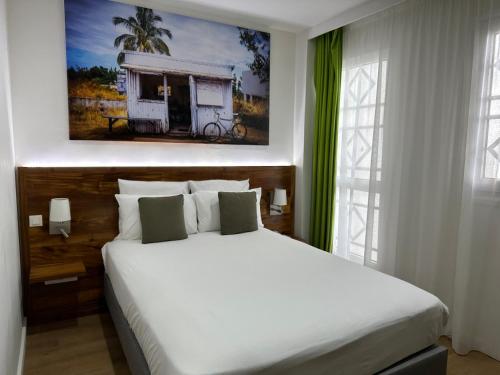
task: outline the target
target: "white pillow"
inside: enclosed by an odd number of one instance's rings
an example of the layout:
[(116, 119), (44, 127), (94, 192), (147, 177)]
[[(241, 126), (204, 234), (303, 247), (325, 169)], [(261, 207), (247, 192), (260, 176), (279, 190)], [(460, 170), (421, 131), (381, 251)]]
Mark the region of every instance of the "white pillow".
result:
[(196, 206), (197, 215), (198, 221), (198, 231), (201, 232), (216, 231), (220, 230), (220, 214), (218, 196), (218, 191), (200, 191), (193, 194)]
[[(119, 205), (119, 233), (116, 239), (123, 240), (138, 240), (142, 239), (142, 231), (138, 201), (139, 198), (144, 197), (160, 197), (157, 195), (136, 195), (116, 194), (115, 197)], [(184, 194), (184, 216), (186, 231), (189, 234), (197, 233), (196, 206), (192, 195), (188, 194)]]
[[(200, 191), (193, 194), (196, 205), (196, 208), (198, 220), (198, 232), (220, 231), (220, 213), (218, 195), (218, 191)], [(255, 188), (248, 191), (255, 191), (256, 195), (256, 210), (258, 226), (263, 227), (262, 217), (261, 219), (260, 201), (262, 192), (261, 188)]]
[(189, 187), (192, 194), (199, 191), (211, 191), (236, 192), (245, 191), (249, 190), (249, 179), (240, 181), (234, 180), (213, 180), (193, 181), (189, 181)]
[(189, 194), (189, 186), (187, 181), (139, 181), (118, 179), (119, 191), (120, 194), (124, 194), (135, 195), (139, 194), (152, 195), (159, 195), (168, 196), (182, 194)]
[(261, 215), (261, 202), (262, 190), (259, 186), (259, 188), (250, 189), (250, 191), (255, 191), (256, 193), (256, 206), (257, 216), (258, 226), (260, 227), (264, 227)]

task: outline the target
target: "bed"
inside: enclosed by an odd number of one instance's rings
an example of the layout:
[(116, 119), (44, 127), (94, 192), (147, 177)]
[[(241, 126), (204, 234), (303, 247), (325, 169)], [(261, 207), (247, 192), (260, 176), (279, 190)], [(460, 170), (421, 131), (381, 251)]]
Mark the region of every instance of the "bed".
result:
[(405, 282), (344, 260), (267, 229), (262, 228), (254, 232), (222, 237), (218, 231), (193, 234), (186, 240), (143, 245), (138, 241), (110, 241), (102, 248), (106, 274), (106, 298), (132, 372), (136, 374), (241, 374), (246, 373), (275, 374), (437, 374), (444, 375), (446, 371), (446, 349), (434, 345), (442, 333), (448, 316), (447, 308), (434, 296)]

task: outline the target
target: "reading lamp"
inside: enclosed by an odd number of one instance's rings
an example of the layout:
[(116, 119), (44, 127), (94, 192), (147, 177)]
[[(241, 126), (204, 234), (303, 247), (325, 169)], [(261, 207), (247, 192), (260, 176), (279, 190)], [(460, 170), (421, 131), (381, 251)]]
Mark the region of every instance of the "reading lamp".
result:
[(287, 200), (286, 189), (279, 188), (275, 188), (274, 193), (272, 197), (270, 208), (270, 215), (282, 215), (283, 213), (283, 207), (287, 205)]
[(71, 231), (71, 222), (70, 203), (68, 198), (53, 198), (50, 202), (49, 227), (49, 234), (62, 234), (66, 238), (68, 238)]

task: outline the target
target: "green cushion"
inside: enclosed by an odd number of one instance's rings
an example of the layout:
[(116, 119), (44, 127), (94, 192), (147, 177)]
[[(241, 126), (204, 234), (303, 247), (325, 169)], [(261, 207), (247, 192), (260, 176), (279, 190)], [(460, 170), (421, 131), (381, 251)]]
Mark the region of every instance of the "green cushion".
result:
[(183, 206), (184, 204), (184, 198), (182, 194), (181, 195), (166, 197), (145, 197), (139, 198), (138, 202), (142, 229), (142, 242), (143, 244), (176, 240), (186, 239), (188, 236), (186, 231)]
[(220, 214), (221, 234), (226, 235), (254, 231), (258, 229), (256, 209), (256, 193), (253, 191), (249, 192), (218, 192)]

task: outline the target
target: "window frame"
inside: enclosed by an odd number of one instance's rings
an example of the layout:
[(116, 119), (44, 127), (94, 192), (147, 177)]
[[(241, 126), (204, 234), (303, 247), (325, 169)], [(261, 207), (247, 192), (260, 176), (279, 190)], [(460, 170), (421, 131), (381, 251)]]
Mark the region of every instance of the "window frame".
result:
[[(379, 159), (380, 147), (382, 143), (383, 115), (385, 107), (387, 76), (388, 58), (380, 55), (374, 56), (372, 55), (366, 59), (343, 70), (342, 83), (342, 91), (349, 89), (347, 72), (356, 69), (361, 69), (365, 66), (377, 64), (377, 75), (375, 103), (364, 105), (359, 103), (353, 107), (347, 105), (347, 96), (345, 92), (341, 92), (341, 115), (339, 123), (341, 134), (337, 159), (339, 163), (336, 184), (336, 208), (333, 244), (333, 252), (356, 263), (373, 265), (377, 264), (378, 252), (378, 228), (373, 227), (375, 223), (374, 219), (375, 211), (378, 211), (377, 224), (380, 217), (381, 172), (381, 159)], [(345, 165), (345, 153), (344, 146), (347, 142), (346, 130), (357, 131), (362, 128), (373, 129), (370, 147), (371, 149), (369, 173), (369, 178), (359, 178), (352, 175), (355, 167)], [(364, 244), (358, 244), (351, 241), (351, 224), (354, 206), (366, 208), (365, 233)], [(373, 125), (359, 126), (358, 121), (359, 111), (364, 108), (374, 108)], [(337, 242), (363, 247), (363, 257), (346, 249), (339, 251)], [(355, 110), (356, 119), (353, 126), (344, 127), (342, 123), (344, 119), (345, 110)], [(354, 195), (356, 191), (367, 193), (367, 205), (354, 202)], [(374, 246), (374, 230), (377, 230), (377, 246)], [(373, 139), (378, 139), (377, 143), (378, 147), (374, 147)], [(347, 173), (343, 173), (344, 168), (348, 169)], [(338, 220), (345, 217), (347, 220)], [(357, 162), (352, 159), (352, 163)]]
[[(165, 75), (161, 73), (142, 72), (138, 72), (137, 74), (138, 90), (137, 100), (138, 102), (162, 104), (165, 102)], [(142, 76), (154, 76), (160, 78), (161, 78), (162, 82), (163, 82), (161, 86), (164, 86), (164, 91), (163, 98), (161, 99), (156, 99), (144, 98), (142, 97), (143, 91), (143, 87)]]
[[(488, 18), (479, 21), (479, 30), (483, 30), (479, 34), (479, 39), (475, 41), (480, 44), (483, 49), (479, 64), (481, 64), (483, 75), (479, 78), (481, 82), (478, 101), (479, 111), (478, 117), (470, 121), (477, 121), (479, 126), (476, 155), (475, 155), (473, 179), (475, 187), (479, 194), (478, 198), (481, 199), (481, 193), (488, 197), (488, 202), (492, 200), (491, 192), (495, 193), (494, 199), (500, 201), (500, 176), (496, 178), (492, 177), (486, 177), (486, 159), (488, 151), (488, 144), (489, 122), (492, 120), (500, 120), (500, 114), (496, 115), (490, 115), (491, 102), (495, 100), (500, 100), (500, 95), (492, 95), (494, 74), (496, 37), (498, 36), (498, 59), (497, 63), (500, 62), (500, 17), (495, 17), (493, 20)], [(500, 160), (497, 164), (500, 170)], [(497, 68), (499, 73), (500, 76), (500, 68)]]

